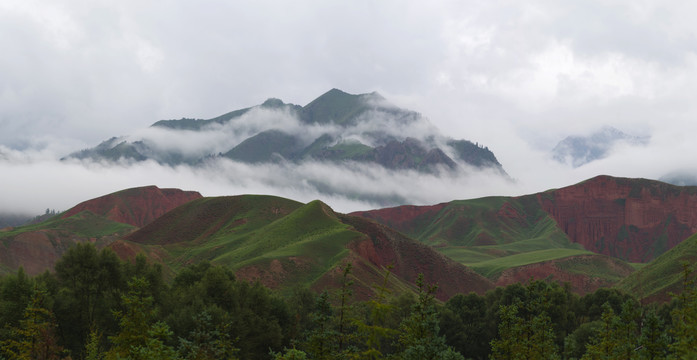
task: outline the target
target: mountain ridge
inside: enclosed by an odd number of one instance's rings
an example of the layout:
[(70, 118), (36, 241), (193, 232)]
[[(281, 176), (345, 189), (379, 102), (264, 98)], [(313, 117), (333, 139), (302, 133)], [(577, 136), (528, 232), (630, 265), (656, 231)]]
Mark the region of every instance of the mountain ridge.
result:
[[(464, 140), (451, 139), (438, 134), (425, 118), (416, 112), (399, 108), (391, 104), (377, 92), (354, 95), (333, 88), (304, 106), (284, 103), (281, 99), (269, 98), (260, 105), (232, 111), (211, 119), (198, 119), (160, 120), (150, 126), (151, 131), (196, 132), (206, 134), (210, 131), (229, 131), (236, 136), (241, 136), (240, 141), (224, 145), (215, 145), (195, 153), (162, 145), (160, 137), (143, 135), (139, 137), (113, 137), (92, 148), (81, 150), (68, 155), (61, 160), (72, 159), (98, 161), (140, 161), (154, 160), (161, 164), (174, 166), (181, 164), (197, 165), (215, 158), (225, 158), (245, 163), (257, 163), (287, 161), (296, 163), (310, 160), (337, 163), (348, 161), (371, 163), (390, 169), (411, 169), (424, 172), (432, 172), (466, 165), (474, 169), (495, 168), (503, 177), (507, 175), (491, 150)], [(434, 134), (425, 134), (419, 129), (408, 130), (415, 125), (429, 127)], [(270, 115), (276, 123), (268, 124), (262, 120)], [(273, 116), (263, 111), (277, 112)], [(316, 135), (309, 135), (313, 131), (321, 131)]]

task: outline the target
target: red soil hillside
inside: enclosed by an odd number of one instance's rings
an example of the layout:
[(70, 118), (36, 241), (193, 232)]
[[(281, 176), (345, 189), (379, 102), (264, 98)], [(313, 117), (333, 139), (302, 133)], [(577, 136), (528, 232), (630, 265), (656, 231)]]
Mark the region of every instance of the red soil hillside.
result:
[[(496, 281), (496, 286), (505, 286), (517, 283), (524, 283), (532, 279), (547, 279), (562, 283), (568, 283), (573, 292), (581, 295), (594, 292), (600, 288), (604, 288), (612, 286), (620, 280), (634, 272), (633, 268), (625, 262), (603, 255), (580, 255), (536, 263), (508, 269), (503, 271)], [(598, 274), (614, 274), (614, 279), (609, 279), (605, 276), (595, 276)]]
[(411, 232), (421, 223), (420, 219), (428, 219), (436, 216), (447, 204), (444, 203), (430, 206), (420, 206), (406, 205), (388, 208), (366, 211), (360, 211), (349, 214), (352, 215), (376, 220), (380, 223), (401, 231)]
[[(383, 268), (393, 264), (392, 274), (412, 284), (419, 274), (423, 274), (426, 283), (439, 285), (435, 296), (444, 301), (459, 293), (475, 292), (481, 295), (494, 287), (492, 282), (463, 265), (455, 262), (427, 246), (419, 243), (390, 228), (360, 217), (350, 216), (339, 216), (342, 222), (351, 226), (357, 231), (365, 235), (362, 239), (351, 243), (347, 246), (353, 254), (355, 273), (369, 273), (375, 268)], [(378, 274), (375, 283), (379, 283), (380, 277), (384, 274)]]
[(83, 202), (72, 208), (61, 215), (62, 218), (66, 218), (86, 210), (114, 221), (140, 227), (144, 226), (173, 209), (188, 202), (202, 197), (200, 193), (193, 191), (183, 191), (179, 189), (161, 189), (155, 186), (147, 186), (124, 190)]
[(656, 181), (640, 179), (615, 178), (607, 176), (599, 176), (578, 184), (537, 195), (543, 209), (555, 219), (559, 226), (569, 237), (571, 241), (582, 244), (587, 250), (635, 262), (647, 262), (676, 245), (697, 231), (697, 187), (678, 187)]
[[(310, 287), (317, 292), (340, 288), (344, 269), (348, 263), (352, 264), (351, 276), (354, 282), (352, 289), (355, 299), (366, 300), (374, 296), (375, 287), (382, 284), (387, 269), (391, 264), (389, 289), (394, 293), (398, 293), (407, 288), (415, 289), (414, 282), (420, 273), (424, 275), (425, 283), (438, 285), (435, 297), (444, 301), (457, 294), (475, 292), (481, 295), (495, 286), (492, 282), (463, 265), (453, 261), (430, 247), (419, 243), (385, 226), (364, 218), (336, 214), (341, 222), (350, 226), (360, 236), (347, 244), (348, 254), (337, 264), (311, 283)], [(251, 281), (258, 281), (271, 288), (278, 289), (284, 288), (291, 279), (304, 276), (309, 272), (315, 259), (304, 255), (299, 255), (242, 267), (235, 272), (239, 278)]]
[[(421, 240), (426, 241), (435, 236), (449, 245), (477, 245), (477, 243), (465, 243), (464, 237), (478, 231), (481, 236), (493, 237), (490, 244), (497, 244), (526, 240), (526, 233), (532, 233), (539, 220), (549, 215), (572, 243), (578, 243), (590, 251), (632, 262), (647, 262), (670, 249), (697, 231), (697, 187), (682, 187), (651, 180), (599, 176), (578, 184), (533, 195), (504, 199), (500, 204), (492, 201), (486, 202), (490, 208), (474, 207), (476, 212), (465, 207), (456, 207), (455, 202), (431, 206), (407, 206), (352, 213), (355, 215), (373, 219)], [(520, 220), (515, 226), (510, 226), (513, 218)], [(515, 238), (510, 230), (500, 230), (517, 228)], [(510, 208), (510, 203), (519, 203), (517, 208)], [(474, 203), (483, 199), (476, 199), (469, 202)], [(451, 209), (446, 214), (443, 209)], [(478, 228), (469, 223), (477, 223)]]

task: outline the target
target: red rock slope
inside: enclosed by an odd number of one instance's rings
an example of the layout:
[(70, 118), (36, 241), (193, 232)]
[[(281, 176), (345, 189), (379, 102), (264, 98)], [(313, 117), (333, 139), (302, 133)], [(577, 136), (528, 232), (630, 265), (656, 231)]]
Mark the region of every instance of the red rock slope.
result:
[(83, 202), (79, 204), (62, 214), (61, 218), (66, 218), (86, 210), (105, 217), (113, 221), (129, 224), (138, 227), (144, 226), (171, 210), (188, 202), (202, 197), (200, 193), (193, 191), (185, 191), (178, 189), (161, 189), (155, 186), (147, 186), (123, 190)]
[(544, 194), (538, 194), (538, 198), (544, 210), (554, 218), (559, 226), (569, 237), (571, 241), (582, 244), (588, 250), (634, 262), (647, 262), (671, 248), (697, 231), (697, 187), (678, 187), (656, 181), (640, 179), (617, 178), (606, 176), (599, 176), (581, 183)]

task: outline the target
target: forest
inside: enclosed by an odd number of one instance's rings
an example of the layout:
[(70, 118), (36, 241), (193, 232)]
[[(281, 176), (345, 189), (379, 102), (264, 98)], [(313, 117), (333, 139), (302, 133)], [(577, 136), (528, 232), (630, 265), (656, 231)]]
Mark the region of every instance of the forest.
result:
[(0, 359), (373, 359), (697, 359), (697, 294), (692, 267), (684, 264), (682, 291), (668, 303), (643, 303), (638, 299), (614, 289), (603, 289), (581, 296), (571, 293), (569, 285), (532, 279), (526, 283), (497, 288), (484, 294), (459, 294), (442, 303), (433, 296), (438, 284), (426, 284), (421, 276), (417, 277), (414, 290), (396, 294), (386, 290), (391, 271), (386, 268), (383, 283), (373, 285), (374, 295), (364, 302), (353, 297), (351, 265), (345, 265), (339, 288), (317, 294), (305, 287), (280, 294), (259, 284), (238, 280), (229, 269), (203, 262), (188, 266), (174, 276), (164, 274), (161, 266), (139, 255), (132, 261), (123, 262), (109, 249), (97, 250), (91, 243), (73, 245), (59, 261), (53, 270), (31, 278), (21, 269), (0, 279)]

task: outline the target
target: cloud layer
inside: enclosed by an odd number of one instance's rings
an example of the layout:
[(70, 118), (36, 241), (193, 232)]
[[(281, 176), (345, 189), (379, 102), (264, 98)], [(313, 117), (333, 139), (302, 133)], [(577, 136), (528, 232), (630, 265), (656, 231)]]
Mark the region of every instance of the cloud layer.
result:
[[(215, 183), (203, 170), (170, 169), (144, 164), (122, 176), (120, 168), (57, 163), (54, 159), (116, 135), (161, 137), (203, 153), (230, 145), (234, 139), (222, 135), (207, 145), (143, 128), (160, 119), (188, 117), (207, 118), (257, 104), (272, 96), (301, 106), (333, 87), (352, 93), (379, 92), (396, 105), (422, 113), (447, 136), (468, 139), (490, 147), (509, 174), (519, 181), (514, 185), (471, 180), (437, 184), (441, 195), (413, 201), (436, 201), (487, 194), (524, 193), (568, 185), (599, 174), (654, 178), (679, 169), (694, 169), (692, 138), (697, 129), (697, 105), (692, 98), (697, 91), (697, 25), (693, 18), (697, 4), (681, 1), (445, 1), (435, 2), (386, 0), (381, 2), (253, 1), (90, 2), (78, 1), (8, 0), (0, 2), (0, 141), (1, 207), (23, 208), (36, 195), (38, 208), (69, 206), (67, 198), (80, 200), (129, 186), (152, 184), (171, 186), (179, 178), (183, 187), (213, 194), (246, 190), (271, 191), (278, 187), (257, 185), (271, 181), (273, 169), (262, 179), (251, 175), (265, 170), (232, 166), (232, 171), (250, 175), (254, 186), (230, 187), (228, 178)], [(652, 138), (646, 147), (617, 146), (608, 157), (573, 170), (550, 161), (548, 152), (565, 136), (588, 134), (604, 126), (613, 126), (628, 134)], [(285, 187), (288, 196), (305, 196), (302, 185)], [(386, 174), (385, 187), (402, 188), (401, 181)], [(357, 183), (376, 187), (368, 174)], [(415, 187), (413, 193), (431, 192)]]

